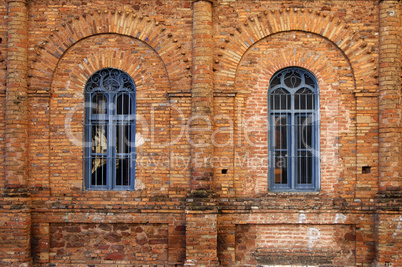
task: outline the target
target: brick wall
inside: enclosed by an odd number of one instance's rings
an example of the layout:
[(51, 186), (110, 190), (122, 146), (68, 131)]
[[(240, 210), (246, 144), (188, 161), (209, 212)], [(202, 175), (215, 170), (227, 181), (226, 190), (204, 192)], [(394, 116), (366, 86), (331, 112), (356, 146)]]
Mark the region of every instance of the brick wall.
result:
[(1, 23), (0, 29), (1, 33), (0, 54), (0, 97), (1, 104), (0, 115), (0, 136), (1, 140), (0, 145), (1, 156), (0, 157), (1, 161), (0, 168), (1, 177), (0, 186), (3, 187), (4, 185), (4, 163), (5, 155), (4, 153), (5, 145), (4, 141), (5, 137), (5, 101), (6, 79), (6, 68), (7, 46), (7, 25), (5, 17), (7, 13), (5, 2), (6, 1), (2, 1), (0, 5), (1, 14), (0, 17)]
[[(0, 265), (63, 266), (67, 264), (123, 264), (173, 266), (235, 266), (265, 264), (368, 266), (401, 265), (400, 226), (400, 143), (401, 139), (400, 106), (401, 4), (396, 0), (372, 1), (250, 1), (206, 0), (98, 1), (50, 0), (0, 1), (0, 186), (2, 194), (0, 198)], [(270, 80), (276, 71), (289, 66), (297, 66), (309, 70), (317, 77), (320, 94), (320, 127), (321, 187), (318, 193), (272, 193), (268, 185), (268, 125), (267, 92)], [(84, 86), (91, 74), (105, 67), (119, 68), (129, 74), (136, 83), (137, 114), (136, 129), (145, 142), (137, 148), (135, 191), (89, 191), (84, 188), (83, 154)], [(25, 23), (13, 23), (25, 18)]]
[(262, 264), (267, 265), (280, 263), (284, 265), (298, 265), (302, 264), (315, 265), (326, 265), (349, 266), (355, 265), (355, 230), (353, 226), (343, 225), (339, 226), (329, 225), (308, 225), (301, 224), (297, 225), (237, 225), (236, 230), (236, 264), (240, 265), (251, 264)]
[(93, 264), (112, 263), (125, 264), (129, 263), (136, 264), (166, 264), (168, 252), (168, 225), (146, 224), (69, 224), (50, 224), (50, 249), (49, 254), (50, 262), (54, 263), (71, 264)]

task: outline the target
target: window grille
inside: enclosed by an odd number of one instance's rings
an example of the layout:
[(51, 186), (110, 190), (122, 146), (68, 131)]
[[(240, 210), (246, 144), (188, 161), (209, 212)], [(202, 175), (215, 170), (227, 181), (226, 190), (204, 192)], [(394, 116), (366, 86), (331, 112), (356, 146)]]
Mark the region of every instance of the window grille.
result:
[(271, 191), (318, 191), (320, 184), (319, 113), (319, 93), (316, 77), (308, 71), (301, 68), (292, 67), (283, 69), (276, 73), (271, 79), (268, 92), (268, 113), (269, 129), (268, 133), (269, 137), (269, 186)]
[(88, 80), (85, 87), (85, 178), (86, 189), (107, 190), (133, 190), (135, 178), (135, 137), (136, 89), (135, 84), (131, 77), (126, 73), (120, 70), (112, 68), (104, 68), (93, 74)]

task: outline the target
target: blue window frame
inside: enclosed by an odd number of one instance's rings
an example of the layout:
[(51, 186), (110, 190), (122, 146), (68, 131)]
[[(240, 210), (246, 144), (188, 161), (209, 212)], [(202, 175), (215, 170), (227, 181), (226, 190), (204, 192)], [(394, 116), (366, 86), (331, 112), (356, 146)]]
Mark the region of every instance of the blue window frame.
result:
[(268, 133), (269, 161), (269, 187), (271, 191), (318, 191), (320, 187), (320, 154), (319, 95), (317, 80), (312, 73), (304, 69), (295, 67), (283, 69), (274, 74), (270, 82), (268, 93), (268, 113), (269, 129)]
[(85, 181), (86, 189), (105, 190), (133, 190), (135, 187), (135, 122), (136, 106), (136, 88), (133, 79), (126, 73), (120, 70), (112, 68), (104, 68), (94, 73), (88, 80), (85, 87), (85, 124), (84, 128), (85, 132)]

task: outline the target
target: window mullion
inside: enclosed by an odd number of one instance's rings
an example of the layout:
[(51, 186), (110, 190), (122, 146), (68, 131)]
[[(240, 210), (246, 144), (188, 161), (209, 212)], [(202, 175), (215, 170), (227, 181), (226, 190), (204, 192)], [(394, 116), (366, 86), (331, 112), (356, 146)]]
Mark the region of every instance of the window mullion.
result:
[(136, 122), (133, 118), (135, 116), (134, 112), (133, 107), (135, 104), (135, 100), (134, 95), (130, 95), (130, 110), (128, 119), (130, 140), (128, 147), (129, 167), (129, 175), (128, 179), (129, 179), (130, 188), (133, 189), (135, 188), (134, 180), (135, 165), (133, 161), (133, 153), (135, 159), (135, 132)]
[[(90, 188), (91, 184), (91, 172), (92, 164), (91, 160), (92, 158), (91, 154), (92, 144), (92, 129), (90, 121), (91, 114), (90, 110), (91, 110), (92, 103), (91, 99), (91, 93), (86, 93), (85, 98), (85, 123), (84, 127), (85, 133), (84, 132), (85, 137), (84, 150), (85, 148), (84, 169), (85, 177), (87, 177), (85, 180), (85, 184), (86, 188)], [(88, 99), (90, 99), (89, 101), (88, 103)]]
[(290, 132), (290, 143), (289, 148), (290, 146), (290, 164), (291, 162), (290, 171), (291, 169), (290, 174), (291, 175), (290, 180), (289, 178), (290, 183), (289, 185), (291, 189), (295, 189), (296, 181), (296, 170), (297, 152), (296, 150), (297, 144), (296, 140), (297, 136), (296, 132), (297, 128), (295, 124), (295, 108), (294, 110), (295, 105), (294, 100), (295, 102), (295, 97), (293, 93), (291, 95), (291, 102), (290, 123), (291, 127)]
[(107, 172), (108, 172), (106, 176), (107, 182), (107, 186), (108, 190), (110, 190), (114, 188), (114, 169), (115, 167), (113, 163), (113, 159), (115, 151), (114, 146), (114, 141), (116, 137), (115, 135), (116, 133), (114, 115), (115, 109), (110, 109), (109, 107), (114, 107), (113, 103), (114, 99), (114, 98), (110, 93), (108, 99), (108, 109), (109, 114), (108, 119), (108, 126), (109, 124), (108, 131), (109, 137), (107, 141)]
[(275, 161), (274, 138), (274, 124), (273, 126), (274, 120), (274, 116), (272, 112), (269, 112), (269, 137), (269, 161), (270, 159), (269, 166), (269, 177), (271, 177), (270, 182), (273, 187), (275, 186)]
[(316, 146), (315, 139), (316, 132), (315, 123), (315, 116), (314, 112), (311, 112), (310, 117), (311, 115), (311, 121), (312, 125), (311, 130), (312, 128), (311, 145), (311, 149), (310, 147), (312, 159), (312, 168), (311, 172), (312, 178), (312, 184), (315, 188), (315, 181), (316, 173), (315, 166), (317, 165), (316, 162), (315, 150)]

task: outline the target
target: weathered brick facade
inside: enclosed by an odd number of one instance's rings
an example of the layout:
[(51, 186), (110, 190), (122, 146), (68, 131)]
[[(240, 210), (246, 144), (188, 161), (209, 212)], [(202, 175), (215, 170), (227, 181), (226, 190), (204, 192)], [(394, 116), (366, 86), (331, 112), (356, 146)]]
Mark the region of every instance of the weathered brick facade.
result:
[[(0, 206), (0, 266), (255, 266), (259, 265), (360, 266), (402, 266), (402, 240), (401, 181), (402, 177), (401, 36), (402, 2), (397, 0), (326, 1), (232, 0), (108, 0), (96, 1), (60, 0), (0, 0)], [(309, 70), (318, 79), (320, 106), (320, 190), (316, 192), (272, 192), (269, 187), (268, 167), (268, 89), (271, 77), (285, 67), (299, 67)], [(136, 149), (135, 191), (110, 191), (86, 190), (84, 164), (84, 87), (89, 77), (102, 68), (117, 68), (130, 75), (136, 84), (136, 132), (143, 137)]]

